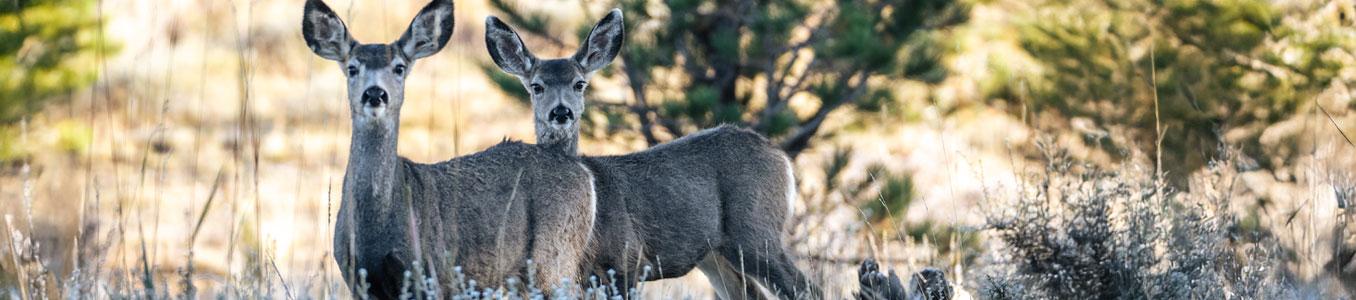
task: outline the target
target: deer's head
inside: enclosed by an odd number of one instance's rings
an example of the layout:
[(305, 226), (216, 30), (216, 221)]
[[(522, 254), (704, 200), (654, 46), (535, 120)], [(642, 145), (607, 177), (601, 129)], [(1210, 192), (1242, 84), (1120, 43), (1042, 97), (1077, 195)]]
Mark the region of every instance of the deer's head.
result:
[(621, 10), (613, 9), (594, 27), (574, 55), (568, 58), (541, 60), (534, 56), (526, 47), (518, 35), (507, 24), (492, 16), (486, 19), (486, 43), (491, 57), (497, 66), (506, 72), (517, 77), (530, 94), (537, 134), (538, 143), (546, 144), (559, 142), (563, 140), (576, 140), (579, 130), (578, 120), (584, 108), (584, 92), (593, 73), (605, 67), (619, 54), (624, 36)]
[(434, 0), (428, 4), (416, 15), (406, 31), (398, 40), (387, 44), (363, 44), (352, 38), (342, 20), (322, 0), (307, 0), (301, 29), (308, 47), (321, 57), (338, 62), (347, 79), (349, 105), (355, 127), (373, 124), (394, 125), (397, 121), (404, 97), (404, 82), (415, 60), (435, 54), (443, 48), (450, 39), (454, 27), (453, 6), (452, 0)]

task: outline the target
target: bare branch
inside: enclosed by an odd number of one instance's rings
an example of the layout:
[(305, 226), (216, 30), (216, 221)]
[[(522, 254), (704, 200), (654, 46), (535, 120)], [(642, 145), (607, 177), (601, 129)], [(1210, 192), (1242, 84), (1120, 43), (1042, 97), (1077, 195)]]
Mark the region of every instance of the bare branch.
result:
[[(768, 79), (766, 91), (767, 103), (760, 115), (760, 119), (753, 122), (757, 128), (762, 128), (770, 118), (785, 109), (787, 100), (794, 94), (785, 94), (781, 91), (786, 87), (796, 62), (800, 60), (801, 50), (812, 43), (816, 39), (816, 35), (822, 28), (822, 26), (813, 30), (811, 35), (806, 40), (789, 47), (781, 47), (770, 54), (764, 68)], [(776, 63), (777, 59), (790, 52), (790, 56), (778, 73)], [(806, 68), (803, 72), (803, 76), (809, 72), (811, 68)], [(815, 59), (811, 56), (811, 62)], [(771, 48), (770, 45), (764, 48)]]
[(1346, 133), (1339, 124), (1337, 124), (1330, 113), (1319, 103), (1315, 99), (1315, 105), (1325, 116), (1342, 137), (1343, 137), (1350, 146), (1356, 147), (1356, 143), (1355, 143), (1348, 137)]
[(841, 77), (845, 81), (850, 81), (856, 77), (856, 83), (852, 85), (852, 91), (847, 94), (841, 99), (832, 102), (822, 101), (823, 105), (819, 108), (811, 118), (802, 123), (798, 130), (783, 141), (780, 147), (793, 159), (799, 155), (801, 151), (808, 147), (810, 139), (815, 136), (821, 127), (824, 121), (830, 113), (839, 108), (844, 104), (854, 102), (863, 94), (866, 89), (869, 76), (868, 71), (853, 71), (848, 75), (856, 75)]
[(504, 0), (490, 0), (490, 5), (496, 10), (502, 13), (510, 24), (518, 25), (520, 32), (548, 42), (558, 49), (568, 49), (567, 44), (556, 35), (549, 32), (544, 32), (545, 28), (533, 25), (543, 20), (534, 20), (534, 18), (545, 18), (540, 16), (530, 16), (522, 12), (514, 5), (509, 3)]
[(622, 55), (623, 64), (623, 69), (635, 100), (634, 104), (630, 106), (629, 111), (636, 115), (641, 125), (640, 131), (648, 146), (653, 146), (659, 144), (659, 140), (655, 137), (652, 122), (649, 116), (650, 109), (646, 99), (645, 90), (647, 83), (643, 70), (637, 70), (626, 56)]
[(912, 262), (911, 258), (897, 257), (870, 257), (854, 256), (838, 257), (819, 254), (811, 254), (807, 255), (801, 256), (803, 260), (814, 262), (844, 265), (857, 265), (868, 259), (873, 259), (881, 263), (890, 264), (907, 264)]
[(683, 136), (687, 134), (682, 128), (680, 124), (676, 120), (669, 118), (658, 118), (658, 123), (664, 127), (672, 136)]
[[(754, 128), (766, 132), (770, 120), (788, 107), (787, 101), (796, 93), (784, 93), (796, 63), (801, 59), (801, 50), (815, 43), (821, 34), (826, 23), (822, 22), (810, 29), (811, 33), (806, 39), (791, 45), (774, 47), (765, 43), (764, 47), (773, 49), (763, 67), (768, 81), (765, 91), (767, 102), (764, 108), (759, 114), (759, 118), (752, 122)], [(810, 75), (815, 57), (811, 54), (809, 63), (803, 71), (799, 81), (790, 85), (792, 90), (797, 89), (804, 79)], [(778, 58), (790, 52), (790, 56), (785, 64), (778, 68), (776, 62)]]

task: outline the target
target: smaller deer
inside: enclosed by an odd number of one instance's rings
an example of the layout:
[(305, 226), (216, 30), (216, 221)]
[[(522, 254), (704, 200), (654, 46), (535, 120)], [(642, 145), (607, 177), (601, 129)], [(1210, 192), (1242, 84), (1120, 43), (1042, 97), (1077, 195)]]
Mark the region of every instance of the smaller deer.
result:
[[(635, 153), (617, 156), (581, 157), (595, 176), (599, 203), (592, 251), (592, 275), (606, 279), (605, 270), (614, 269), (619, 273), (617, 285), (624, 289), (635, 284), (646, 265), (659, 273), (650, 280), (683, 276), (695, 267), (707, 275), (723, 299), (760, 298), (761, 292), (744, 281), (750, 276), (785, 298), (816, 298), (822, 296), (793, 263), (782, 243), (783, 231), (796, 190), (792, 166), (787, 156), (754, 131), (722, 125)], [(601, 19), (571, 58), (541, 60), (530, 53), (516, 33), (496, 17), (487, 17), (486, 42), (491, 58), (502, 70), (519, 78), (530, 93), (538, 143), (560, 145), (569, 155), (577, 155), (579, 119), (584, 106), (584, 93), (592, 74), (609, 64), (620, 53), (623, 37), (623, 13), (616, 8)]]
[(546, 290), (579, 274), (594, 219), (593, 177), (578, 159), (552, 150), (515, 142), (505, 142), (478, 153), (434, 164), (421, 164), (396, 156), (404, 83), (415, 61), (439, 52), (449, 40), (453, 27), (453, 3), (449, 0), (435, 0), (423, 7), (399, 40), (388, 44), (362, 44), (352, 38), (340, 18), (321, 0), (306, 1), (301, 29), (307, 45), (317, 55), (337, 62), (346, 75), (352, 124), (352, 138), (343, 184), (342, 200), (335, 226), (334, 257), (347, 284), (355, 294), (368, 293), (380, 299), (392, 299), (401, 294), (405, 273), (419, 263), (430, 276), (436, 278), (445, 298), (459, 291), (453, 266), (460, 266), (464, 275), (478, 282), (479, 287), (500, 287), (508, 277), (524, 278), (527, 258), (537, 261), (536, 288)]

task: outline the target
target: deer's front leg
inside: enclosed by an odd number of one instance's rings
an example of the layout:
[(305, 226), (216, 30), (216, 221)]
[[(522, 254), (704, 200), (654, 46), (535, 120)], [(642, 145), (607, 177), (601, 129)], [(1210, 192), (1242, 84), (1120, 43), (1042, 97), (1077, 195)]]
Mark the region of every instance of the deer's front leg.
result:
[(597, 202), (593, 188), (592, 176), (579, 179), (570, 179), (569, 181), (580, 180), (580, 184), (586, 184), (590, 189), (578, 189), (558, 190), (538, 198), (537, 206), (533, 208), (533, 216), (537, 221), (532, 233), (533, 245), (531, 253), (535, 266), (536, 287), (543, 290), (550, 290), (577, 282), (582, 283), (584, 278), (580, 278), (586, 269), (583, 265), (592, 234), (596, 215)]

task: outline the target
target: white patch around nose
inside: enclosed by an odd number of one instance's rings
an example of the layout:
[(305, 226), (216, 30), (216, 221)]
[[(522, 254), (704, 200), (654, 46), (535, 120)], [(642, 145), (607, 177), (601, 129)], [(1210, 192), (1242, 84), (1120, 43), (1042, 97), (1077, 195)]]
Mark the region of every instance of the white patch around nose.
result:
[(548, 123), (551, 129), (560, 130), (564, 131), (565, 130), (572, 129), (575, 122), (574, 120), (570, 120), (564, 123), (559, 123), (552, 121)]
[(362, 110), (363, 115), (371, 118), (374, 120), (380, 119), (382, 117), (386, 115), (387, 105), (383, 105), (375, 107), (365, 105), (360, 108), (361, 112)]

